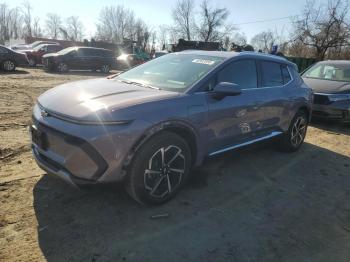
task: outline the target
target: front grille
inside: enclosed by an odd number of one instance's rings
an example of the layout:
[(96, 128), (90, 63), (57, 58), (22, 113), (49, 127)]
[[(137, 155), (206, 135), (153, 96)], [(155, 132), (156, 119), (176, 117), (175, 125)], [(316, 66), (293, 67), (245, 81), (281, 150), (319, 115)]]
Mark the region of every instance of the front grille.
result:
[(318, 94), (314, 94), (314, 103), (316, 104), (325, 105), (330, 104), (330, 101), (327, 95)]

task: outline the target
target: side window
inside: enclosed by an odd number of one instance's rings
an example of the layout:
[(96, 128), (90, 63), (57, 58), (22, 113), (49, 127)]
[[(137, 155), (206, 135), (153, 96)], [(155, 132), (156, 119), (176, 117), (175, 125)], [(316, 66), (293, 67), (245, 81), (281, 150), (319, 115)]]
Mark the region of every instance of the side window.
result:
[(53, 52), (57, 50), (57, 46), (52, 45), (48, 45), (50, 46), (47, 46), (47, 51), (49, 52)]
[(290, 79), (292, 79), (287, 66), (285, 65), (281, 65), (282, 75), (283, 79), (283, 83), (286, 84), (292, 80)]
[(87, 56), (96, 56), (95, 51), (94, 49), (86, 48), (82, 48), (78, 50), (78, 56), (86, 57)]
[(261, 62), (262, 83), (262, 87), (267, 87), (282, 86), (284, 83), (282, 76), (281, 67), (279, 63), (264, 61)]
[(87, 51), (83, 48), (81, 48), (77, 50), (77, 56), (82, 57), (86, 56), (86, 52), (84, 51)]
[(256, 65), (255, 60), (239, 60), (241, 61), (236, 61), (226, 66), (223, 70), (219, 72), (218, 77), (218, 82), (229, 82), (237, 84), (243, 89), (257, 88), (257, 78)]

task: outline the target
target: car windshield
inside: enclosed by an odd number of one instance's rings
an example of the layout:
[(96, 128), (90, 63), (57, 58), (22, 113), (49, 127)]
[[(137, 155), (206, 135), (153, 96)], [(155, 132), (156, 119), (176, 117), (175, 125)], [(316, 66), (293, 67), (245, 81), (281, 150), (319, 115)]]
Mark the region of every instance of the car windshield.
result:
[(182, 54), (178, 53), (176, 54), (166, 55), (136, 67), (126, 72), (119, 75), (115, 80), (137, 83), (154, 87), (170, 91), (183, 92), (190, 86), (205, 75), (207, 73), (223, 60), (225, 58), (211, 56), (188, 54)]
[(341, 64), (337, 65), (331, 64), (326, 64), (320, 63), (322, 64), (316, 64), (316, 65), (312, 67), (303, 74), (303, 77), (321, 79), (335, 81), (350, 82), (350, 65)]
[(61, 55), (63, 55), (67, 54), (72, 51), (78, 49), (75, 47), (70, 47), (66, 48), (58, 52), (57, 53)]

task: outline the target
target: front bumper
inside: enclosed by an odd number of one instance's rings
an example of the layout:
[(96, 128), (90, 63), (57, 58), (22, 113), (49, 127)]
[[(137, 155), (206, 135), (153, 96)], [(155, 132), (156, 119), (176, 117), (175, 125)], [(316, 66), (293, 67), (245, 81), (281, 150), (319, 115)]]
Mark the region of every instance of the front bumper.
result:
[(313, 117), (329, 119), (345, 121), (347, 122), (350, 121), (350, 102), (347, 103), (343, 102), (336, 102), (328, 105), (324, 105), (314, 104), (313, 107), (312, 115)]
[(125, 175), (124, 163), (132, 147), (141, 134), (141, 130), (145, 130), (146, 123), (135, 122), (125, 125), (113, 125), (109, 126), (99, 125), (80, 125), (62, 120), (51, 116), (42, 116), (40, 109), (36, 104), (33, 113), (33, 124), (38, 133), (44, 135), (41, 139), (45, 139), (45, 143), (39, 143), (37, 135), (32, 136), (32, 148), (33, 154), (39, 166), (47, 172), (60, 178), (72, 185), (110, 182), (121, 181)]

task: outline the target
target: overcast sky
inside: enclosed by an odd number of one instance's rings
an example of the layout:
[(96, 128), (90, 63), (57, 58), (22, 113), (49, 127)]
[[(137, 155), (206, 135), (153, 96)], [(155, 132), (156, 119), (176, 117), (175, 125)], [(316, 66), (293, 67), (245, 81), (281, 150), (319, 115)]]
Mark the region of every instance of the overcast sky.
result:
[[(73, 15), (79, 16), (84, 25), (86, 33), (85, 37), (89, 38), (95, 34), (95, 28), (101, 7), (105, 6), (121, 4), (128, 8), (134, 10), (136, 16), (141, 18), (150, 25), (156, 27), (161, 24), (172, 24), (171, 8), (176, 2), (176, 0), (102, 0), (95, 1), (89, 0), (61, 0), (57, 1), (43, 0), (30, 0), (33, 7), (33, 15), (41, 18), (41, 23), (44, 24), (46, 13), (51, 12), (57, 13), (63, 17), (67, 17)], [(236, 24), (241, 32), (244, 32), (248, 39), (260, 32), (268, 29), (279, 32), (284, 31), (285, 36), (288, 36), (288, 30), (291, 23), (291, 19), (286, 17), (294, 16), (300, 14), (305, 4), (306, 0), (294, 0), (290, 1), (282, 0), (211, 0), (211, 3), (215, 6), (228, 8), (230, 12), (229, 22)], [(5, 2), (11, 7), (20, 5), (24, 0), (0, 0), (0, 2)], [(317, 0), (316, 3), (326, 3), (328, 0)], [(196, 4), (199, 5), (201, 1), (195, 0)], [(276, 19), (277, 20), (262, 22), (262, 21)], [(260, 21), (255, 24), (250, 22)]]

